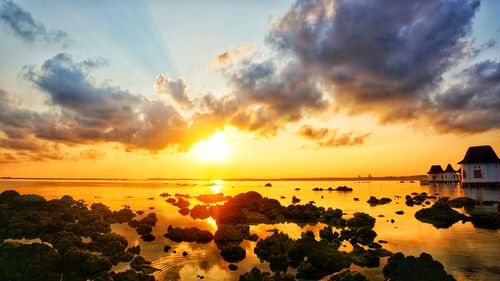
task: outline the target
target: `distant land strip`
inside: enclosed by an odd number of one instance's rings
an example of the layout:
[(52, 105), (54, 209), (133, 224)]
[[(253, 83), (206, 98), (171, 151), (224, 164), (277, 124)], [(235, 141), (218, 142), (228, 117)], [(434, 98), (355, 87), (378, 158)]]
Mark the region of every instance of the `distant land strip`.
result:
[(117, 178), (68, 178), (46, 177), (0, 177), (0, 180), (36, 180), (59, 181), (146, 181), (144, 180), (152, 181), (165, 180), (163, 181), (182, 180), (212, 180), (235, 181), (395, 181), (414, 181), (427, 180), (427, 175), (412, 175), (410, 176), (391, 176), (369, 177), (319, 177), (297, 178), (290, 177), (280, 178), (227, 178), (223, 179), (195, 178), (157, 178), (139, 179)]

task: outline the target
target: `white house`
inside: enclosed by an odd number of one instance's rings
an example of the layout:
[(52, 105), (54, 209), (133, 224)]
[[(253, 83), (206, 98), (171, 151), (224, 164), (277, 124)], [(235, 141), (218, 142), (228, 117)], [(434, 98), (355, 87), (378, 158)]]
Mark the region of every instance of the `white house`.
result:
[(463, 159), (457, 163), (461, 165), (461, 172), (462, 182), (465, 186), (479, 184), (500, 185), (500, 160), (491, 146), (486, 145), (484, 146), (477, 146), (469, 147)]
[(458, 173), (459, 171), (454, 169), (451, 165), (452, 164), (448, 164), (444, 171), (442, 175), (443, 181), (448, 182), (459, 182), (460, 180), (460, 174)]
[(444, 181), (443, 176), (443, 172), (444, 172), (441, 166), (439, 165), (432, 165), (429, 171), (427, 172), (428, 176), (428, 182), (442, 182)]

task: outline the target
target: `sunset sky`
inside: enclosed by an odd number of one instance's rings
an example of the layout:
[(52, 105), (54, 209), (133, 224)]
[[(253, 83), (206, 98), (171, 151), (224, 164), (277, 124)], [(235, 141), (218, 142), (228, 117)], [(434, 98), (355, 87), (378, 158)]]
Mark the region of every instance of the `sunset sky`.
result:
[(240, 1), (74, 1), (0, 0), (0, 176), (26, 177), (185, 178), (228, 178), (372, 176), (424, 174), (431, 164), (457, 164), (469, 146), (488, 144), (500, 153), (500, 0), (439, 0), (417, 1), (385, 0), (265, 1), (246, 0)]

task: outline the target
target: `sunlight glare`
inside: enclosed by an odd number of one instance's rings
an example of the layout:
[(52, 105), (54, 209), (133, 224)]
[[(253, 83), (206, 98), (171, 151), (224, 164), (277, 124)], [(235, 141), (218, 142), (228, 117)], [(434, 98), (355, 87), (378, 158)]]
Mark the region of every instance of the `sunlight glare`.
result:
[(223, 132), (218, 132), (213, 135), (209, 138), (205, 140), (201, 141), (194, 145), (191, 151), (200, 161), (207, 162), (222, 162), (228, 159), (229, 153), (229, 146), (227, 142), (226, 138)]

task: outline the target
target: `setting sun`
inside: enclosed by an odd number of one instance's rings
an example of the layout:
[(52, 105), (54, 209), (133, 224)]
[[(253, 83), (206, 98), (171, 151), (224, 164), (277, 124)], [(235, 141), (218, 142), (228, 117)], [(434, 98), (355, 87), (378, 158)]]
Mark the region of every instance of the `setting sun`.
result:
[(230, 152), (228, 143), (225, 136), (223, 132), (217, 132), (209, 138), (201, 141), (194, 145), (191, 151), (200, 161), (207, 162), (221, 162), (226, 161), (228, 157)]

